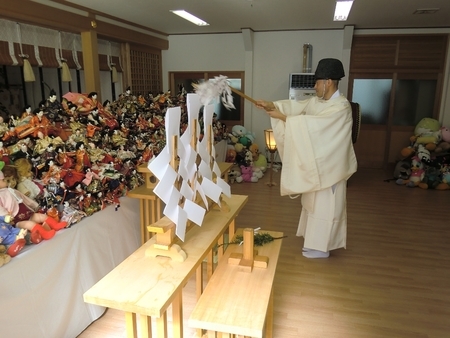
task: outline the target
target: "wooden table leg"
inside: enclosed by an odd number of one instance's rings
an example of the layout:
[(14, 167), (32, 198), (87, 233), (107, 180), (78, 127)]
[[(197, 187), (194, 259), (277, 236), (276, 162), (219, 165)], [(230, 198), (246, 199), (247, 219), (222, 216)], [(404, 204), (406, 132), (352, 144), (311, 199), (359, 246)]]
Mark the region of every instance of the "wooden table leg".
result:
[(167, 312), (163, 312), (165, 313), (159, 318), (156, 318), (157, 332), (157, 337), (160, 338), (166, 338), (168, 337), (167, 322)]
[(157, 221), (156, 216), (156, 201), (154, 200), (150, 200), (149, 202), (151, 211), (150, 224), (152, 224), (156, 222)]
[(151, 221), (152, 221), (150, 216), (152, 211), (150, 210), (152, 209), (151, 202), (150, 200), (146, 200), (145, 203), (145, 241), (146, 243), (149, 239), (149, 232), (147, 228), (148, 225), (152, 224)]
[(127, 338), (138, 338), (137, 333), (136, 314), (131, 312), (126, 312), (125, 315), (126, 328)]
[(156, 215), (157, 219), (156, 220), (162, 219), (161, 218), (161, 202), (160, 198), (156, 197)]
[(141, 244), (144, 244), (145, 242), (145, 233), (147, 230), (145, 220), (145, 211), (146, 207), (145, 205), (146, 201), (142, 199), (140, 199), (140, 213), (141, 231)]
[(273, 332), (273, 311), (274, 295), (273, 286), (270, 295), (268, 307), (266, 316), (265, 331), (265, 338), (272, 338)]
[(183, 338), (183, 316), (182, 295), (182, 290), (180, 290), (175, 296), (175, 297), (172, 303), (173, 333), (173, 337), (176, 338)]
[(152, 332), (151, 317), (149, 316), (144, 315), (140, 315), (140, 326), (141, 338), (151, 338), (152, 336)]
[[(203, 264), (201, 264), (197, 267), (196, 272), (196, 297), (197, 301), (199, 300), (203, 292)], [(201, 329), (197, 329), (196, 331), (197, 337), (202, 337), (203, 335), (203, 330)]]
[(206, 261), (207, 267), (207, 280), (209, 281), (212, 276), (213, 272), (213, 263), (214, 265), (213, 258), (213, 250), (210, 250), (207, 255), (207, 263)]
[(234, 236), (236, 230), (235, 229), (235, 220), (233, 219), (230, 224), (229, 227), (229, 240), (231, 240)]
[(218, 245), (217, 252), (217, 256), (219, 262), (222, 256), (223, 256), (224, 250), (224, 235), (222, 234), (219, 238), (217, 245)]

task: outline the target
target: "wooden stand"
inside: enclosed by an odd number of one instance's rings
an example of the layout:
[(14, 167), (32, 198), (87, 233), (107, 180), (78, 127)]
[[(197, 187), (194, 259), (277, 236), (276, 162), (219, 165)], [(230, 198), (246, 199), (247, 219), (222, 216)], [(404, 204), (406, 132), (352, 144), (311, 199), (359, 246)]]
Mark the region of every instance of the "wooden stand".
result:
[(243, 253), (231, 253), (228, 259), (228, 264), (235, 265), (239, 265), (240, 270), (250, 272), (253, 270), (253, 267), (263, 268), (267, 268), (269, 259), (267, 256), (257, 256), (257, 250), (254, 250), (254, 230), (250, 228), (246, 228), (243, 232)]
[(137, 171), (143, 174), (145, 182), (145, 184), (134, 189), (128, 192), (127, 195), (132, 198), (136, 198), (140, 200), (141, 231), (141, 243), (143, 244), (150, 239), (150, 234), (147, 230), (147, 226), (154, 223), (161, 218), (161, 200), (154, 194), (153, 190), (158, 182), (157, 178), (153, 174), (147, 167), (147, 163), (144, 163), (138, 166)]
[(155, 243), (146, 250), (146, 257), (153, 257), (162, 256), (169, 257), (174, 260), (179, 262), (183, 262), (187, 258), (187, 254), (183, 251), (179, 245), (175, 244), (175, 224), (166, 217), (164, 217), (157, 222), (147, 227), (148, 231), (156, 234)]
[[(282, 243), (282, 239), (277, 239), (258, 248), (261, 253), (270, 259), (270, 264), (264, 269), (254, 269), (250, 274), (237, 265), (229, 264), (229, 258), (232, 254), (239, 253), (244, 255), (243, 251), (247, 251), (247, 255), (251, 252), (239, 245), (229, 245), (227, 249), (194, 309), (189, 320), (190, 327), (209, 331), (207, 337), (234, 337), (233, 335), (244, 337), (272, 338), (273, 326), (273, 285), (276, 268)], [(284, 233), (271, 231), (266, 232), (275, 237), (282, 237)], [(244, 245), (247, 237), (251, 237), (249, 232), (244, 238)]]

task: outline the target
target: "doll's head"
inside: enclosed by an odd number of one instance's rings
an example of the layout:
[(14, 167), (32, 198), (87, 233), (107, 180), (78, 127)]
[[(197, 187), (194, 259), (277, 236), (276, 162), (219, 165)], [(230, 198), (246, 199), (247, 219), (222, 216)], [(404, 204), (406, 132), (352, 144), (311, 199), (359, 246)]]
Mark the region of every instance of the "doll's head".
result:
[(0, 171), (0, 189), (5, 188), (9, 187), (8, 186), (8, 184), (4, 178), (4, 176), (3, 171)]
[(0, 184), (0, 188), (10, 187), (11, 188), (16, 188), (17, 185), (19, 181), (19, 177), (17, 171), (17, 169), (13, 166), (9, 165), (5, 165), (1, 171), (0, 172), (0, 181), (2, 181), (2, 184)]

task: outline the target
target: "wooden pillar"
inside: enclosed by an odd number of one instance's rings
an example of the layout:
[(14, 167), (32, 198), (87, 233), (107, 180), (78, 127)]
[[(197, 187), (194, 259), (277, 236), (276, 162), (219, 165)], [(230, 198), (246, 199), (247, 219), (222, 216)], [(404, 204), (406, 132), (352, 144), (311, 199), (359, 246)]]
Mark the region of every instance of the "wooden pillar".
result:
[[(122, 43), (121, 46), (121, 63), (123, 72), (122, 75), (122, 83), (124, 90), (125, 91), (128, 86), (130, 86), (133, 92), (132, 84), (131, 69), (131, 47), (129, 43)], [(143, 93), (144, 95), (147, 93)]]
[(98, 50), (98, 46), (97, 33), (94, 29), (89, 31), (81, 32), (82, 43), (83, 57), (83, 61), (85, 80), (85, 89), (87, 93), (93, 92), (97, 92), (100, 103), (101, 101), (101, 92), (99, 63)]

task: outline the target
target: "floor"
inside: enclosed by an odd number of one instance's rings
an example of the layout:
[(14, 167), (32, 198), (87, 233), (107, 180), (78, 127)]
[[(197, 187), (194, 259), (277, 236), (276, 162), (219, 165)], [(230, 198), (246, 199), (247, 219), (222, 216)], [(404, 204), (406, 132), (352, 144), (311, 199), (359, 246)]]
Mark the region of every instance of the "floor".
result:
[[(300, 199), (279, 196), (279, 186), (268, 187), (269, 176), (268, 172), (258, 183), (236, 183), (232, 185), (232, 194), (249, 195), (249, 201), (237, 219), (237, 226), (283, 231), (288, 236), (284, 240), (275, 278), (274, 305), (274, 338), (450, 338), (450, 332), (450, 222), (450, 191), (435, 191), (396, 185), (394, 181), (384, 181), (392, 177), (392, 171), (373, 169), (361, 169), (349, 180), (347, 192), (348, 228), (347, 248), (333, 251), (328, 259), (313, 260), (304, 258), (301, 254), (303, 240), (295, 236), (300, 210)], [(126, 337), (123, 312), (108, 310), (105, 315), (88, 327), (78, 338), (113, 338)], [(184, 315), (186, 324), (195, 302), (193, 280), (184, 289)], [(193, 337), (195, 332), (186, 325), (184, 337)], [(273, 182), (279, 182), (279, 172), (273, 172)]]

